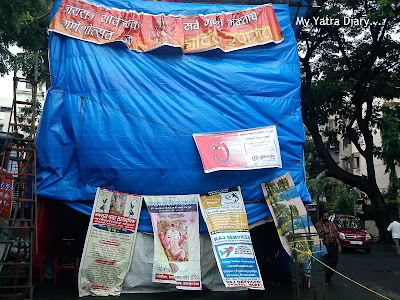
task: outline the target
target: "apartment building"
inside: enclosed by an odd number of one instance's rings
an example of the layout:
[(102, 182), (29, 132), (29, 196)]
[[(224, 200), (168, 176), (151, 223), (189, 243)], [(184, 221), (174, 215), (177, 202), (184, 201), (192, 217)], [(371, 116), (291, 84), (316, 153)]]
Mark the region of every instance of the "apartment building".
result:
[[(8, 132), (8, 126), (10, 119), (13, 97), (11, 92), (6, 95), (0, 95), (0, 132)], [(32, 96), (32, 88), (31, 83), (19, 82), (17, 86), (16, 95), (16, 99), (19, 101), (24, 101), (31, 100)], [(37, 100), (42, 103), (42, 107), (45, 100), (45, 90), (44, 86), (39, 86), (38, 91)], [(24, 105), (17, 104), (17, 113), (20, 113), (24, 106)], [(10, 85), (9, 88), (11, 91), (13, 88), (13, 84), (12, 80), (8, 80), (6, 84)], [(19, 77), (22, 77), (22, 74), (18, 74)]]
[[(338, 136), (336, 144), (329, 146), (331, 155), (341, 168), (356, 175), (367, 175), (367, 167), (365, 159), (360, 154), (354, 144), (347, 138), (343, 138), (342, 136)], [(379, 188), (382, 193), (386, 193), (388, 191), (389, 181), (389, 174), (385, 172), (386, 167), (383, 161), (375, 157), (374, 156), (375, 174), (376, 172), (377, 183)], [(378, 147), (382, 145), (380, 130), (376, 130), (373, 135), (374, 144)], [(335, 116), (331, 116), (327, 125), (330, 128), (335, 128), (337, 125)], [(396, 99), (389, 102), (392, 105), (400, 105), (400, 99)], [(383, 99), (376, 99), (378, 105), (382, 105), (384, 101)], [(400, 180), (400, 167), (397, 165), (397, 175)]]

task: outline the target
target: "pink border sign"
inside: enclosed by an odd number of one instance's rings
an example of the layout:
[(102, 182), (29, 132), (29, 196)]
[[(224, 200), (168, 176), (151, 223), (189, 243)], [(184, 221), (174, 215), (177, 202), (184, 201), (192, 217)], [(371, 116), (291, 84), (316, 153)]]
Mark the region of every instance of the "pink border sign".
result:
[(241, 170), (267, 168), (282, 167), (279, 142), (277, 133), (276, 126), (270, 126), (261, 128), (237, 131), (197, 134), (193, 134), (194, 139), (201, 157), (202, 162), (205, 173), (208, 173), (220, 170)]

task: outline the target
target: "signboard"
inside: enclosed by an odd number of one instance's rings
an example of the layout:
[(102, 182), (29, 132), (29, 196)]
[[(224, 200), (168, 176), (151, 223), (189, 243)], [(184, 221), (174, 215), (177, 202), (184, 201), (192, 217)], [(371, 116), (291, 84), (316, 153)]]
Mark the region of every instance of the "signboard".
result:
[(210, 192), (200, 195), (200, 205), (202, 214), (208, 228), (213, 247), (214, 253), (222, 279), (226, 287), (244, 287), (252, 289), (264, 289), (263, 283), (253, 248), (249, 231), (247, 217), (240, 189), (240, 187), (226, 189)]
[(279, 142), (277, 133), (276, 126), (270, 126), (261, 128), (245, 130), (214, 133), (194, 134), (193, 136), (200, 154), (205, 173), (221, 170), (241, 170), (280, 167), (282, 167)]
[(143, 196), (151, 217), (154, 234), (154, 258), (152, 280), (153, 282), (168, 283), (176, 284), (176, 289), (197, 290), (201, 290), (200, 244), (199, 237), (198, 204), (199, 198), (198, 193), (193, 195), (152, 196)]
[(130, 265), (133, 251), (134, 240), (137, 230), (137, 225), (141, 209), (142, 198), (141, 196), (129, 194), (98, 188), (97, 191), (90, 221), (80, 265), (79, 274), (79, 296), (94, 295), (99, 296), (116, 295), (120, 295), (122, 290), (121, 287)]
[(284, 39), (272, 5), (264, 5), (243, 10), (215, 14), (187, 16), (179, 15), (153, 15), (145, 13), (104, 7), (88, 1), (70, 0), (64, 0), (52, 21), (49, 30), (75, 38), (99, 44), (103, 44), (118, 41), (124, 42), (129, 49), (137, 51), (148, 51), (166, 45), (182, 48), (184, 53), (204, 51), (218, 48), (226, 52), (272, 42), (279, 43)]
[[(269, 182), (261, 184), (264, 195), (279, 235), (282, 244), (287, 253), (291, 256), (295, 258), (298, 263), (303, 263), (307, 262), (311, 259), (307, 254), (310, 250), (314, 253), (318, 253), (318, 258), (326, 249), (322, 246), (316, 230), (310, 219), (307, 215), (307, 212), (294, 184), (293, 180), (289, 172)], [(292, 255), (292, 248), (297, 248), (295, 255)], [(296, 238), (289, 238), (292, 236)]]

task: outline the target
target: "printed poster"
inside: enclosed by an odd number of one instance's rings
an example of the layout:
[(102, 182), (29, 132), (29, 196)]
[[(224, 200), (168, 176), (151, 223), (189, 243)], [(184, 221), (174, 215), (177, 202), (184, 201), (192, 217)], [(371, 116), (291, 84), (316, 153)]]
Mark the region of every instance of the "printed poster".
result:
[[(310, 259), (306, 253), (310, 250), (314, 253), (321, 253), (325, 251), (321, 244), (316, 229), (307, 216), (307, 212), (297, 190), (290, 173), (286, 174), (269, 182), (261, 184), (264, 195), (270, 211), (272, 215), (283, 247), (290, 256), (296, 258), (297, 263), (302, 263), (306, 262)], [(296, 254), (292, 253), (293, 248), (297, 248)], [(292, 238), (295, 233), (296, 238)]]
[(191, 195), (151, 196), (143, 196), (151, 217), (154, 234), (154, 258), (152, 280), (154, 282), (176, 284), (176, 289), (195, 290), (201, 290), (200, 242), (199, 237), (199, 225), (198, 210), (199, 194)]
[(264, 290), (263, 283), (258, 265), (256, 259), (250, 236), (247, 217), (240, 189), (240, 187), (235, 187), (206, 193), (200, 195), (200, 206), (203, 217), (207, 225), (213, 247), (214, 253), (222, 279), (226, 287), (245, 287), (251, 289), (259, 289)]
[(79, 296), (94, 295), (98, 296), (121, 295), (121, 287), (130, 266), (139, 217), (141, 209), (142, 200), (141, 196), (129, 194), (98, 188), (95, 199), (80, 265), (78, 286), (79, 290)]
[(279, 142), (277, 133), (276, 126), (270, 126), (261, 128), (245, 130), (214, 133), (194, 134), (193, 136), (200, 154), (205, 173), (208, 173), (220, 170), (239, 170), (282, 167)]
[(5, 178), (8, 176), (6, 175), (11, 176), (11, 174), (8, 174), (5, 170), (1, 170), (0, 173), (1, 177), (0, 196), (0, 215), (2, 219), (9, 219), (11, 214), (12, 205), (12, 201), (11, 200), (12, 196), (13, 182), (12, 184), (13, 179), (9, 178)]
[(63, 0), (50, 25), (49, 30), (71, 37), (99, 44), (121, 41), (130, 49), (139, 52), (151, 50), (166, 45), (182, 48), (184, 53), (205, 51), (218, 48), (226, 52), (249, 47), (266, 44), (271, 42), (280, 43), (284, 39), (272, 5), (268, 4), (237, 11), (225, 12), (203, 15), (153, 15), (146, 13), (106, 7), (88, 1), (70, 0)]

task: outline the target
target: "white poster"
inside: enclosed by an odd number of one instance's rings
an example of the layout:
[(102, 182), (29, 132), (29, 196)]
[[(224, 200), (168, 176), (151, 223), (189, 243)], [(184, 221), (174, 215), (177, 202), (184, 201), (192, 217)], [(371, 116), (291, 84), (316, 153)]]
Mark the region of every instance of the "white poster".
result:
[(199, 199), (199, 194), (192, 195), (160, 196), (143, 196), (151, 217), (154, 234), (154, 258), (152, 280), (153, 282), (168, 283), (176, 284), (176, 289), (201, 290), (200, 244), (199, 237), (198, 205)]
[(98, 188), (95, 199), (80, 265), (78, 285), (79, 291), (79, 296), (96, 295), (96, 296), (121, 295), (121, 287), (130, 266), (136, 232), (141, 208), (142, 200), (141, 196), (129, 194)]

